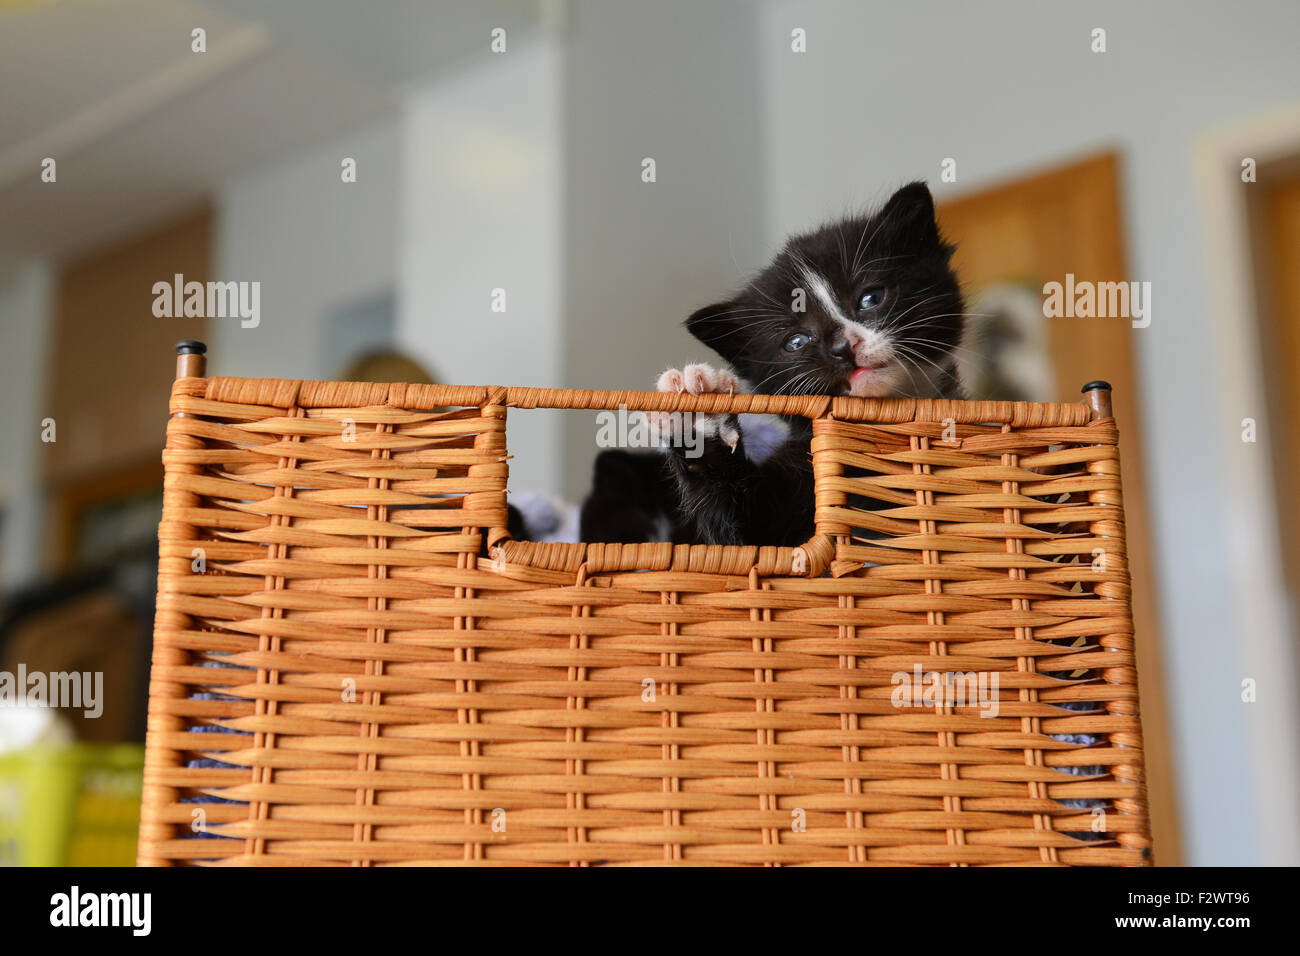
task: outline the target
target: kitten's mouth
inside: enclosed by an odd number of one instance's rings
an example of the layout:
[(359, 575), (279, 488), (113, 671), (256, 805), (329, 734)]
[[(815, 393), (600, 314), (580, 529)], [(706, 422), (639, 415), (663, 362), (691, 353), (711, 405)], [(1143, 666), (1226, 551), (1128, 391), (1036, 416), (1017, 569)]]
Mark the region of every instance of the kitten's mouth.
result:
[(869, 365), (856, 367), (848, 377), (848, 391), (849, 395), (861, 396), (869, 394), (871, 385), (880, 372), (885, 368), (886, 363), (881, 362)]

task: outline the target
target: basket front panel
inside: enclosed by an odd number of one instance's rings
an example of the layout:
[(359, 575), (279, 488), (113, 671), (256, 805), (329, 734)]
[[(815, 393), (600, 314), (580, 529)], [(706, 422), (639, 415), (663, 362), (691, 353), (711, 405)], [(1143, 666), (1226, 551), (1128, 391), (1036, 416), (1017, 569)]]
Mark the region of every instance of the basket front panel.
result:
[[(505, 526), (504, 408), (496, 405), (415, 412), (389, 406), (332, 408), (211, 401), (179, 395), (170, 426), (141, 861), (353, 865), (472, 863), (494, 864), (1141, 863), (1147, 842), (1114, 425), (1027, 429), (908, 421), (884, 426), (820, 419), (814, 425), (818, 531), (835, 542), (830, 574), (810, 578), (700, 570), (688, 555), (656, 570), (553, 569), (482, 555), (486, 530)], [(974, 674), (973, 700), (926, 697), (930, 675)]]

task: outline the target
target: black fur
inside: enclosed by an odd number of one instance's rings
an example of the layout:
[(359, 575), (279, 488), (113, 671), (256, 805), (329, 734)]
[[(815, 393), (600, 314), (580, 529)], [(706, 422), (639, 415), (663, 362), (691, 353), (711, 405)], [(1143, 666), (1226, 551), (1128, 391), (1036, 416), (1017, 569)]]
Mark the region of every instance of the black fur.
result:
[[(876, 214), (852, 217), (791, 238), (772, 263), (730, 300), (700, 309), (685, 321), (693, 336), (719, 353), (754, 393), (961, 397), (954, 357), (962, 334), (963, 300), (949, 263), (954, 248), (940, 238), (929, 189), (918, 181), (902, 188)], [(664, 454), (611, 450), (597, 456), (592, 492), (582, 508), (582, 541), (647, 541), (667, 536), (676, 543), (799, 545), (813, 532), (813, 484), (809, 447), (812, 425), (804, 418), (791, 418), (787, 440), (761, 462), (746, 454), (743, 433), (734, 450), (717, 437), (708, 437), (698, 458), (689, 458), (681, 447)], [(833, 301), (833, 310), (809, 287), (809, 276), (821, 276)], [(794, 351), (786, 347), (795, 332), (803, 335)]]

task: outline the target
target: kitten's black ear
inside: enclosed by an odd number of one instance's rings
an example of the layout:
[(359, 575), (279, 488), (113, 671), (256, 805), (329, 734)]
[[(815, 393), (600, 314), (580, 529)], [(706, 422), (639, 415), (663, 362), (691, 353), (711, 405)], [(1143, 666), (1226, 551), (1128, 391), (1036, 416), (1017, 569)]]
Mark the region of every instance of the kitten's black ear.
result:
[(882, 209), (879, 217), (884, 228), (896, 241), (906, 247), (915, 249), (936, 248), (942, 245), (938, 230), (933, 199), (927, 185), (920, 180), (906, 185), (894, 193)]
[(684, 323), (688, 331), (704, 344), (712, 348), (725, 358), (731, 359), (730, 353), (734, 351), (740, 344), (735, 334), (739, 329), (739, 323), (734, 314), (735, 302), (726, 301), (707, 306), (694, 312)]

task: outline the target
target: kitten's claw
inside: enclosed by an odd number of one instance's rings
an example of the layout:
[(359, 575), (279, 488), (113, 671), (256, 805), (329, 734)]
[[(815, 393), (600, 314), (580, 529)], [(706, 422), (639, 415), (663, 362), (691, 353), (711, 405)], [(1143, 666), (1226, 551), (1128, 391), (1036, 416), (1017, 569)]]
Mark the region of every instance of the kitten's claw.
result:
[(700, 413), (696, 415), (695, 427), (698, 434), (706, 438), (717, 437), (734, 453), (739, 444), (741, 435), (734, 416), (726, 415), (708, 415)]
[(657, 382), (657, 390), (666, 393), (680, 393), (685, 391), (685, 382), (682, 371), (671, 367), (661, 374)]
[(725, 426), (721, 431), (720, 436), (728, 446), (730, 450), (734, 455), (740, 440), (740, 434), (738, 429), (730, 426)]

